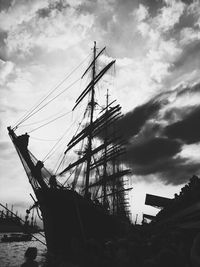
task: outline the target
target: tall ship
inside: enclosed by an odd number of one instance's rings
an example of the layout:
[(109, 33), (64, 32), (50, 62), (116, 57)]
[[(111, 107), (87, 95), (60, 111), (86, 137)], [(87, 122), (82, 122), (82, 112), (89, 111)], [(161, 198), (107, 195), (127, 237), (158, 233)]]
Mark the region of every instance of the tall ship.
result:
[[(97, 98), (97, 88), (101, 80), (108, 71), (114, 64), (116, 60), (112, 60), (101, 69), (97, 65), (98, 60), (103, 54), (105, 47), (98, 52), (95, 41), (91, 60), (82, 77), (90, 74), (90, 80), (76, 101), (73, 110), (83, 103), (86, 98), (88, 99), (82, 121), (79, 125), (77, 130), (66, 146), (55, 173), (45, 167), (43, 161), (37, 159), (29, 149), (29, 134), (17, 135), (17, 127), (8, 127), (8, 132), (23, 165), (31, 185), (34, 191), (43, 220), (45, 236), (48, 250), (52, 253), (59, 254), (71, 255), (72, 245), (74, 241), (83, 242), (92, 238), (100, 240), (124, 235), (130, 223), (130, 217), (128, 193), (131, 189), (128, 184), (128, 177), (130, 170), (125, 167), (123, 163), (123, 159), (125, 151), (125, 143), (123, 136), (119, 136), (116, 125), (122, 116), (120, 105), (116, 104), (116, 101), (109, 101), (109, 97), (108, 92), (104, 98), (105, 102), (105, 106), (99, 106)], [(76, 159), (66, 156), (73, 150), (75, 150)], [(65, 180), (63, 183), (63, 176)]]
[(0, 233), (11, 232), (22, 232), (24, 225), (21, 223), (20, 218), (16, 217), (18, 216), (13, 216), (13, 214), (8, 212), (3, 209), (1, 210), (0, 211)]
[(34, 216), (34, 211), (32, 208), (32, 213), (30, 218), (29, 214), (31, 209), (27, 209), (26, 211), (26, 215), (23, 221), (18, 215), (18, 212), (14, 213), (13, 210), (13, 204), (10, 211), (8, 208), (6, 203), (6, 210), (4, 209), (0, 210), (0, 233), (16, 233), (14, 232), (36, 233), (40, 231), (41, 230), (37, 224), (36, 220), (36, 216)]

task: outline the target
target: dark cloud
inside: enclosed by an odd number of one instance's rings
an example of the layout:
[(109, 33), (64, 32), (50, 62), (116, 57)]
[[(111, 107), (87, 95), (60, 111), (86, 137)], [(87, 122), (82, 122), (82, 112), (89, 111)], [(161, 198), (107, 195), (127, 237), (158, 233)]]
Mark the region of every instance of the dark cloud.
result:
[(79, 5), (77, 9), (79, 11), (77, 12), (84, 13), (89, 13), (94, 14), (92, 13), (97, 13), (98, 6), (97, 4), (97, 0), (88, 0), (84, 1)]
[(49, 8), (41, 8), (43, 9), (39, 9), (37, 12), (38, 16), (42, 18), (48, 17), (50, 15), (51, 11), (51, 9)]
[[(151, 135), (159, 126), (156, 124), (152, 126), (151, 124), (148, 124), (148, 120), (149, 120), (159, 111), (160, 107), (160, 103), (151, 101), (148, 102), (138, 107), (137, 107), (132, 111), (127, 113), (117, 121), (115, 123), (115, 131), (118, 135), (119, 136), (123, 137), (123, 139), (128, 141), (139, 133), (144, 125), (147, 124), (145, 130)], [(104, 131), (102, 131), (97, 135), (101, 138), (104, 138)], [(113, 134), (113, 130), (111, 126), (110, 132), (106, 132), (108, 136)]]
[(182, 120), (174, 123), (170, 125), (165, 128), (164, 133), (170, 138), (179, 139), (186, 143), (186, 144), (190, 144), (195, 143), (200, 141), (200, 108), (198, 107), (195, 109), (188, 115)]
[(175, 24), (173, 30), (172, 29), (171, 33), (173, 37), (178, 37), (180, 35), (180, 31), (184, 28), (193, 28), (195, 24), (196, 20), (196, 17), (190, 12), (188, 12), (188, 8), (193, 1), (194, 0), (183, 0), (181, 1), (185, 4), (185, 8), (182, 15), (180, 16), (179, 21), (179, 22)]
[(7, 59), (7, 51), (6, 44), (5, 42), (8, 34), (6, 34), (8, 33), (4, 31), (0, 31), (0, 59), (4, 61), (8, 60)]
[(189, 86), (184, 87), (178, 92), (177, 96), (182, 96), (186, 94), (192, 93), (192, 94), (196, 93), (200, 93), (200, 83), (196, 83), (195, 85), (191, 86), (187, 85)]
[[(149, 175), (153, 175), (166, 184), (172, 184), (176, 185), (185, 183), (194, 174), (199, 174), (200, 164), (196, 162), (192, 162), (187, 158), (180, 157), (179, 154), (182, 150), (184, 144), (188, 144), (195, 143), (200, 141), (200, 110), (199, 106), (188, 106), (180, 107), (176, 106), (171, 109), (170, 99), (173, 95), (173, 101), (186, 95), (192, 95), (200, 92), (200, 83), (196, 83), (195, 85), (182, 87), (180, 86), (171, 91), (165, 91), (157, 94), (148, 102), (125, 115), (119, 122), (119, 130), (123, 129), (123, 136), (128, 141), (126, 157), (124, 155), (124, 163), (130, 166), (135, 175), (145, 176), (149, 182)], [(165, 127), (167, 122), (169, 126)]]
[(179, 158), (174, 160), (172, 159), (163, 163), (164, 169), (159, 173), (158, 174), (159, 179), (165, 183), (165, 184), (169, 184), (178, 185), (188, 182), (189, 179), (195, 174), (195, 175), (199, 175), (200, 173), (200, 164), (196, 162), (191, 162), (187, 159), (181, 158)]
[(144, 139), (142, 143), (138, 143), (134, 144), (128, 146), (127, 151), (127, 159), (134, 164), (146, 165), (159, 160), (173, 157), (175, 155), (180, 152), (181, 148), (181, 143), (175, 140), (171, 140), (167, 138), (163, 138), (159, 137), (161, 138), (155, 138), (147, 141)]
[(147, 121), (151, 118), (158, 112), (160, 108), (160, 104), (159, 102), (155, 102), (150, 101), (138, 107), (137, 107), (132, 111), (126, 114), (117, 122), (116, 127), (117, 132), (121, 133), (125, 139), (127, 139), (131, 138), (139, 133), (139, 132)]
[(45, 8), (42, 8), (37, 11), (38, 16), (42, 18), (49, 17), (51, 13), (54, 10), (58, 10), (56, 11), (61, 12), (68, 7), (70, 7), (70, 5), (62, 0), (60, 0), (53, 2), (49, 3), (49, 6)]
[(190, 162), (187, 158), (183, 158), (177, 157), (175, 158), (168, 158), (164, 160), (159, 160), (153, 163), (144, 165), (131, 165), (132, 169), (132, 172), (136, 175), (144, 176), (144, 179), (146, 179), (146, 181), (151, 182), (149, 175), (156, 175), (154, 176), (165, 184), (168, 184), (179, 185), (187, 182), (193, 174), (197, 174), (196, 175), (200, 174), (200, 164), (196, 162)]
[(194, 1), (195, 0), (181, 0), (182, 2), (188, 5), (192, 4)]
[(194, 106), (190, 106), (192, 107), (184, 107), (180, 108), (176, 107), (166, 110), (165, 115), (164, 113), (163, 119), (169, 123), (167, 124), (170, 124), (178, 121), (183, 119), (187, 116), (194, 110)]
[(0, 12), (4, 10), (7, 10), (12, 4), (14, 0), (0, 0)]
[(140, 3), (148, 7), (149, 14), (153, 17), (157, 15), (161, 8), (165, 5), (164, 1), (157, 0), (151, 1), (153, 0), (141, 0)]
[(173, 62), (173, 67), (172, 65), (171, 71), (173, 71), (175, 69), (183, 67), (185, 65), (192, 65), (193, 69), (195, 69), (199, 67), (200, 65), (199, 59), (200, 55), (200, 41), (198, 40), (192, 42), (188, 45), (183, 48), (183, 52), (181, 54), (175, 62)]
[(62, 10), (68, 7), (70, 7), (70, 5), (65, 1), (62, 0), (58, 0), (53, 3), (50, 3), (50, 7), (54, 8), (55, 9), (56, 9), (61, 12)]
[(175, 59), (175, 60), (169, 69), (171, 73), (171, 75), (165, 79), (165, 86), (167, 87), (171, 87), (175, 85), (173, 84), (177, 84), (183, 82), (188, 82), (193, 83), (198, 81), (200, 76), (200, 63), (199, 59), (200, 55), (200, 41), (193, 41), (191, 40), (189, 45), (185, 46), (186, 47), (182, 46), (182, 51), (178, 58)]
[(156, 175), (154, 176), (165, 184), (170, 184), (177, 185), (182, 184), (188, 181), (190, 177), (194, 174), (200, 174), (200, 163), (195, 162), (191, 162), (188, 158), (183, 158), (178, 155), (182, 148), (182, 144), (178, 141), (165, 138), (156, 138), (148, 141), (143, 140), (143, 143), (132, 145), (127, 146), (127, 153), (124, 159), (124, 163), (131, 167), (133, 174), (138, 175), (143, 177), (146, 181), (151, 182), (151, 175)]
[[(185, 183), (194, 174), (198, 174), (200, 169), (200, 163), (192, 162), (187, 158), (182, 158), (179, 154), (182, 150), (184, 144), (194, 143), (200, 141), (200, 124), (198, 123), (200, 120), (200, 108), (196, 106), (188, 106), (180, 107), (176, 106), (172, 108), (170, 99), (172, 96), (172, 101), (189, 94), (193, 95), (200, 92), (200, 84), (198, 83), (192, 86), (189, 85), (184, 87), (179, 86), (172, 90), (161, 92), (154, 96), (151, 100), (128, 113), (117, 122), (116, 128), (118, 133), (122, 135), (127, 142), (126, 149), (126, 154), (123, 159), (124, 163), (130, 166), (135, 175), (145, 176), (147, 180), (149, 175), (153, 175), (166, 184), (172, 184), (176, 185)], [(165, 127), (167, 123), (169, 126)]]

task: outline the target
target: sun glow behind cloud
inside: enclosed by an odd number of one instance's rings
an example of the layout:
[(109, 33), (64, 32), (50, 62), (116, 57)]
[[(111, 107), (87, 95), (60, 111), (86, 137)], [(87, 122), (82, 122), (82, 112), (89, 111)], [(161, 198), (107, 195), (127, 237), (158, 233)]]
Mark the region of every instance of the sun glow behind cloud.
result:
[[(190, 175), (185, 166), (189, 160), (194, 170), (198, 171), (198, 155), (199, 139), (188, 133), (187, 140), (180, 136), (172, 136), (172, 126), (166, 130), (167, 125), (175, 124), (179, 120), (187, 123), (187, 117), (194, 119), (199, 114), (196, 108), (199, 104), (199, 72), (200, 8), (200, 1), (160, 1), (159, 5), (146, 1), (117, 0), (101, 1), (70, 1), (64, 0), (38, 1), (11, 1), (0, 1), (1, 8), (0, 17), (0, 54), (1, 118), (1, 158), (3, 162), (1, 166), (2, 172), (0, 184), (4, 191), (14, 192), (16, 188), (15, 180), (19, 181), (21, 188), (28, 188), (21, 166), (17, 163), (17, 159), (7, 137), (6, 126), (14, 123), (58, 82), (87, 56), (95, 39), (100, 50), (106, 44), (108, 53), (105, 58), (117, 58), (115, 83), (116, 89), (111, 91), (112, 97), (118, 100), (129, 121), (138, 122), (138, 133), (132, 124), (124, 134), (128, 136), (131, 146), (129, 164), (133, 165), (133, 181), (136, 181), (133, 192), (133, 204), (137, 205), (137, 193), (143, 188), (143, 196), (154, 188), (162, 188), (164, 196), (170, 195), (181, 187), (170, 186), (174, 182), (166, 177), (174, 174), (162, 169), (163, 161), (149, 163), (144, 166), (138, 164), (138, 159), (133, 152), (137, 148), (139, 156), (141, 151), (155, 142), (161, 144), (167, 137), (170, 144), (176, 144), (179, 148), (173, 156), (166, 151), (163, 155), (165, 161), (178, 177), (185, 174), (182, 180), (176, 180), (180, 183), (186, 182)], [(72, 90), (55, 106), (50, 106), (57, 111), (65, 107), (70, 110), (80, 88), (80, 83)], [(145, 115), (156, 102), (160, 104), (150, 117)], [(27, 192), (23, 194), (16, 193), (16, 199), (28, 201)], [(42, 128), (40, 133), (44, 138), (47, 133)], [(160, 181), (156, 186), (158, 179), (169, 186), (162, 187)], [(48, 111), (42, 115), (48, 118)], [(189, 114), (196, 109), (194, 116)], [(182, 170), (178, 176), (178, 171), (181, 166)], [(10, 202), (4, 195), (3, 200)], [(16, 172), (10, 171), (16, 166)], [(53, 131), (51, 138), (55, 137)], [(5, 186), (5, 178), (8, 182)], [(108, 81), (106, 85), (111, 86)]]

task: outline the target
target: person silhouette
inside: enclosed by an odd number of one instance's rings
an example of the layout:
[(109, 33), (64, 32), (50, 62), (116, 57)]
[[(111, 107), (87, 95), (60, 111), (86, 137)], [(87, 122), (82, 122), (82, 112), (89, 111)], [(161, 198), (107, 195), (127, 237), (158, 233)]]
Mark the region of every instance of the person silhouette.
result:
[(37, 256), (37, 248), (35, 247), (29, 247), (26, 251), (24, 257), (25, 255), (25, 259), (26, 259), (24, 263), (20, 266), (23, 267), (37, 267), (39, 266), (37, 262), (35, 260)]

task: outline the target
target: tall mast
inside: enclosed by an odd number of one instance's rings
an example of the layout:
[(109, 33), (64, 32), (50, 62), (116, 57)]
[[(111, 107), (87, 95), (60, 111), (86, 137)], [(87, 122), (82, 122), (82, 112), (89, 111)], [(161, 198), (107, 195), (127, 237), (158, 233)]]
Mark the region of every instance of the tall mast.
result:
[(96, 73), (96, 41), (94, 42), (93, 55), (93, 59), (92, 76), (92, 81), (91, 96), (91, 100), (89, 104), (90, 104), (90, 130), (88, 138), (88, 144), (87, 151), (88, 155), (87, 159), (86, 176), (85, 193), (86, 198), (88, 195), (89, 178), (90, 174), (91, 153), (92, 149), (92, 132), (93, 116), (95, 103), (94, 98), (95, 88), (94, 84)]
[[(106, 189), (106, 185), (107, 169), (107, 140), (108, 142), (107, 138), (108, 140), (107, 136), (108, 132), (107, 134), (107, 121), (106, 119), (105, 126), (105, 137), (104, 141), (105, 145), (105, 149), (104, 154), (105, 152), (104, 159), (104, 172), (103, 177), (104, 175), (103, 191), (103, 203), (105, 206), (106, 202), (106, 193), (107, 195)], [(108, 90), (107, 88), (106, 101), (106, 114), (108, 110), (108, 103), (109, 99)]]

